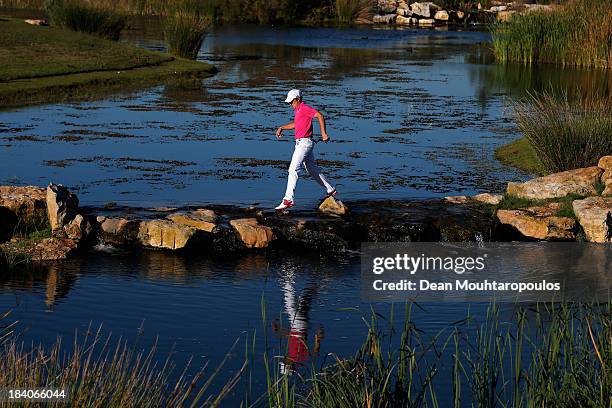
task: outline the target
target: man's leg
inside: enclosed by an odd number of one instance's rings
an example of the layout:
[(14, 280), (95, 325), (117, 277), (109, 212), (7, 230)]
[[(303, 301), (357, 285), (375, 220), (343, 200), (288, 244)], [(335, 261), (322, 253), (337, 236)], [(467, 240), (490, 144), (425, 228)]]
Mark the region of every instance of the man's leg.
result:
[(309, 174), (313, 177), (316, 182), (325, 188), (327, 193), (330, 193), (336, 189), (328, 182), (326, 178), (321, 172), (316, 162), (314, 157), (313, 148), (311, 147), (305, 156), (304, 161), (304, 165)]
[(296, 142), (295, 149), (292, 158), (291, 163), (288, 170), (288, 179), (286, 191), (284, 199), (290, 201), (294, 201), (294, 194), (298, 179), (304, 160), (307, 150), (305, 144), (301, 142)]

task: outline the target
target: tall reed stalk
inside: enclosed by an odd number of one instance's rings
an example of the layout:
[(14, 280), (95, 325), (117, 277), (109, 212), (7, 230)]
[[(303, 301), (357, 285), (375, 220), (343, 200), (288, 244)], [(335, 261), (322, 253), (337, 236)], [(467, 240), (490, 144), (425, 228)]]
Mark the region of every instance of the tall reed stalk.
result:
[(113, 8), (101, 7), (90, 4), (82, 0), (47, 0), (45, 4), (45, 9), (52, 24), (72, 30), (97, 35), (104, 38), (116, 41), (119, 39), (121, 33), (127, 22), (127, 17), (122, 13), (118, 12)]
[(539, 95), (531, 95), (514, 105), (514, 111), (519, 129), (534, 148), (537, 156), (544, 168), (549, 173), (596, 165), (600, 158), (612, 152), (612, 99), (608, 98), (591, 97), (585, 98), (579, 97), (571, 101), (566, 94), (543, 93)]
[(335, 10), (338, 21), (343, 24), (350, 24), (355, 22), (360, 17), (367, 17), (372, 11), (374, 4), (373, 0), (335, 0)]
[(609, 0), (572, 0), (550, 11), (534, 11), (523, 14), (516, 14), (507, 22), (496, 23), (492, 26), (493, 48), (496, 58), (500, 62), (516, 62), (530, 65), (547, 63), (574, 66), (612, 68), (612, 9)]
[(174, 55), (181, 57), (195, 60), (201, 47), (213, 19), (209, 15), (203, 14), (194, 0), (179, 0), (171, 2), (167, 7), (164, 19), (164, 33), (169, 52)]

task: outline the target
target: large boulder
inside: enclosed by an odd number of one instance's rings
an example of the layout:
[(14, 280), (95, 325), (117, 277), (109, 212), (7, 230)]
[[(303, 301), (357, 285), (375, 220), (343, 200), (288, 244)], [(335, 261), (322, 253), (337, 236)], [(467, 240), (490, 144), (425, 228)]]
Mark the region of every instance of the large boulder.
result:
[(127, 247), (132, 246), (138, 243), (138, 238), (140, 227), (140, 221), (136, 220), (132, 220), (125, 218), (118, 218), (99, 216), (97, 220), (99, 227), (100, 238), (102, 243), (118, 247)]
[(612, 155), (609, 156), (605, 156), (600, 159), (598, 165), (604, 172), (601, 177), (601, 181), (605, 187), (601, 195), (607, 196), (612, 195)]
[(501, 224), (508, 225), (512, 227), (526, 237), (541, 240), (553, 241), (566, 240), (575, 240), (576, 221), (573, 218), (556, 216), (562, 204), (557, 203), (550, 203), (549, 205), (512, 210), (503, 209), (497, 210), (497, 217)]
[(435, 12), (441, 8), (435, 4), (431, 2), (415, 2), (410, 5), (412, 13), (417, 16), (426, 18), (430, 18), (432, 15), (432, 11)]
[(325, 199), (319, 206), (319, 211), (325, 214), (335, 216), (341, 216), (347, 214), (348, 208), (343, 202), (331, 196)]
[(246, 248), (264, 248), (269, 246), (269, 245), (275, 238), (274, 234), (271, 228), (258, 223), (257, 219), (253, 218), (244, 218), (240, 219), (231, 220), (230, 224), (237, 233)]
[(436, 12), (434, 16), (434, 19), (438, 21), (448, 21), (449, 19), (449, 14), (447, 11), (443, 10), (440, 10)]
[(31, 254), (30, 254), (32, 261), (37, 262), (54, 261), (63, 260), (69, 257), (77, 248), (77, 243), (73, 240), (65, 238), (45, 238), (36, 244), (32, 250)]
[(507, 194), (509, 195), (527, 199), (545, 199), (558, 198), (573, 194), (585, 196), (593, 195), (597, 195), (596, 185), (600, 183), (600, 177), (604, 171), (595, 165), (594, 167), (576, 169), (553, 174), (546, 176), (533, 179), (523, 183), (518, 183), (512, 182), (508, 183)]
[(11, 237), (15, 229), (43, 229), (47, 224), (47, 213), (45, 200), (46, 194), (44, 189), (33, 186), (0, 186), (0, 241)]
[(399, 24), (406, 24), (401, 22), (400, 17), (410, 17), (412, 16), (412, 12), (408, 7), (402, 8), (404, 7), (399, 7), (396, 9), (396, 13), (398, 16), (396, 20), (396, 23)]
[(79, 201), (76, 195), (72, 193), (64, 186), (57, 184), (51, 184), (47, 187), (46, 196), (46, 201), (49, 220), (49, 224), (54, 234), (63, 231), (63, 227), (69, 223), (77, 215)]
[(147, 247), (163, 249), (177, 250), (185, 248), (195, 234), (197, 230), (191, 227), (173, 222), (169, 220), (149, 220), (145, 221), (141, 221), (138, 236), (139, 241), (143, 246)]
[(573, 209), (584, 231), (588, 241), (597, 243), (612, 242), (612, 198), (604, 197), (591, 197), (581, 200), (575, 200), (573, 203)]
[(181, 212), (172, 214), (166, 217), (168, 219), (176, 223), (194, 228), (197, 230), (210, 233), (214, 232), (217, 226), (217, 217), (214, 211), (206, 209), (198, 209), (198, 210), (187, 212)]
[(411, 17), (406, 17), (399, 15), (398, 15), (396, 19), (396, 24), (401, 25), (415, 25), (418, 23), (418, 19)]
[(64, 232), (67, 238), (71, 239), (77, 242), (82, 242), (86, 240), (90, 235), (93, 229), (92, 225), (82, 214), (77, 214), (71, 222), (64, 226)]

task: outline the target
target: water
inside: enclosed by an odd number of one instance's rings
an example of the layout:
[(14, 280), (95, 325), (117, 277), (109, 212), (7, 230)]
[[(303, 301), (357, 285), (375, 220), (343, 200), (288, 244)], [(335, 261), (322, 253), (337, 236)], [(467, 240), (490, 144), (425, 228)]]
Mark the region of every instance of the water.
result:
[[(511, 98), (550, 85), (609, 93), (608, 74), (598, 71), (503, 67), (492, 64), (487, 33), (418, 30), (334, 29), (242, 27), (218, 29), (208, 37), (198, 59), (214, 63), (221, 72), (201, 82), (159, 87), (92, 102), (47, 105), (0, 112), (0, 184), (45, 184), (58, 181), (76, 190), (83, 205), (99, 205), (110, 202), (140, 205), (180, 205), (204, 203), (275, 204), (282, 195), (292, 146), (289, 135), (280, 143), (273, 138), (276, 127), (291, 120), (291, 110), (282, 102), (288, 88), (303, 88), (306, 102), (325, 113), (333, 143), (315, 148), (323, 169), (337, 185), (344, 199), (419, 198), (486, 191), (502, 191), (506, 182), (529, 176), (500, 164), (493, 157), (495, 148), (519, 136), (507, 112)], [(195, 366), (207, 361), (216, 366), (234, 341), (257, 333), (256, 356), (263, 352), (263, 333), (267, 334), (274, 352), (283, 356), (282, 327), (307, 332), (308, 344), (321, 340), (316, 364), (323, 363), (328, 352), (349, 357), (362, 342), (367, 329), (361, 318), (370, 316), (370, 307), (389, 317), (389, 306), (361, 302), (358, 258), (335, 261), (288, 254), (252, 254), (229, 260), (146, 252), (135, 254), (96, 254), (38, 271), (3, 277), (0, 287), (0, 310), (11, 310), (23, 340), (48, 343), (103, 324), (103, 330), (149, 346), (158, 335), (160, 356), (176, 348), (175, 359), (179, 365), (193, 355)], [(414, 321), (429, 336), (471, 314), (483, 317), (485, 304), (435, 303), (415, 310)], [(154, 26), (150, 33), (134, 32), (126, 40), (153, 49), (165, 48)], [(298, 205), (313, 205), (319, 193), (317, 184), (303, 179), (298, 186)], [(229, 375), (242, 364), (242, 342), (223, 374)], [(227, 404), (232, 407), (244, 394), (242, 384)], [(263, 367), (255, 368), (254, 382), (261, 387)], [(262, 323), (262, 299), (266, 306), (267, 324)], [(295, 352), (294, 360), (303, 360), (302, 352)]]

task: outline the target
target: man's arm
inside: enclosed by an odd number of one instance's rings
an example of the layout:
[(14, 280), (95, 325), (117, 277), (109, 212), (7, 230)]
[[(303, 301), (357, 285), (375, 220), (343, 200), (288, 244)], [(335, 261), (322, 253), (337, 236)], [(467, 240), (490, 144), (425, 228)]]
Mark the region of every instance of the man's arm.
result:
[(328, 142), (329, 138), (328, 133), (327, 135), (325, 121), (324, 116), (319, 112), (317, 110), (314, 117), (317, 118), (320, 126), (322, 136), (322, 140), (326, 143)]
[(291, 122), (291, 123), (278, 127), (277, 131), (276, 132), (276, 136), (279, 140), (281, 138), (283, 130), (290, 130), (295, 128), (295, 126), (294, 122)]

